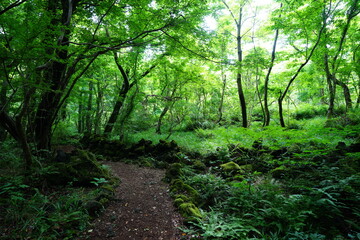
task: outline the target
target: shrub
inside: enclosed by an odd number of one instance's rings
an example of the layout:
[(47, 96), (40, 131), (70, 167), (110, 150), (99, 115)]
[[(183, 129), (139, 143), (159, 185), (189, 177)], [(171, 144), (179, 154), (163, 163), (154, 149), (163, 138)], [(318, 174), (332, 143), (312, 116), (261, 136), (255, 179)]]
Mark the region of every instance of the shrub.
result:
[(230, 194), (230, 187), (225, 180), (212, 174), (200, 174), (185, 178), (187, 179), (184, 181), (191, 186), (199, 193), (200, 199), (200, 206), (204, 208), (208, 208), (216, 204), (216, 203), (224, 201)]
[(324, 105), (315, 107), (315, 106), (308, 104), (302, 106), (294, 112), (292, 114), (293, 118), (297, 119), (295, 120), (310, 119), (319, 116), (326, 116), (327, 111), (327, 107), (325, 106)]

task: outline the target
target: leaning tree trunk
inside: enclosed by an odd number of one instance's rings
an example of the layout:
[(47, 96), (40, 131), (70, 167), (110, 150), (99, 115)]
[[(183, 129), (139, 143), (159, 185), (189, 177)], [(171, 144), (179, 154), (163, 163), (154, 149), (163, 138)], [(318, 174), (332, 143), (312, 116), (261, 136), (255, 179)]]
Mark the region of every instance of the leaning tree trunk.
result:
[(165, 106), (160, 115), (157, 123), (156, 132), (157, 134), (161, 134), (161, 131), (162, 121), (164, 117), (169, 110), (174, 104), (175, 103), (174, 96), (177, 89), (176, 90), (176, 86), (175, 86), (170, 97), (165, 98), (165, 102), (166, 100)]
[(350, 91), (347, 85), (343, 82), (337, 79), (335, 79), (335, 83), (341, 87), (342, 87), (345, 101), (346, 105), (346, 108), (347, 110), (352, 109), (352, 103)]
[[(279, 33), (279, 29), (276, 29), (275, 34), (275, 36), (272, 50), (271, 61), (267, 74), (265, 78), (264, 85), (264, 114), (265, 112), (263, 126), (269, 126), (270, 122), (270, 113), (268, 105), (268, 88), (270, 76), (272, 69), (273, 68), (276, 56), (276, 49)], [(280, 115), (281, 117), (283, 116), (282, 113)], [(282, 5), (282, 3), (280, 6), (281, 9)], [(282, 15), (278, 16), (281, 17), (281, 16)], [(281, 111), (282, 112), (282, 108)]]
[(122, 141), (124, 140), (124, 129), (125, 123), (129, 117), (131, 113), (132, 113), (135, 106), (135, 98), (139, 91), (138, 85), (136, 83), (134, 92), (127, 100), (127, 104), (125, 105), (126, 107), (124, 110), (123, 114), (120, 115), (119, 124), (119, 140)]
[(303, 63), (301, 64), (293, 76), (288, 83), (286, 88), (285, 88), (284, 92), (280, 92), (280, 97), (279, 95), (278, 102), (279, 118), (281, 127), (285, 127), (285, 123), (283, 115), (283, 108), (282, 103), (288, 92), (292, 84), (300, 73), (301, 71), (307, 64), (310, 60), (315, 50), (319, 44), (320, 42), (321, 37), (326, 25), (326, 23), (324, 22), (320, 30), (315, 43), (310, 52)]
[(124, 69), (120, 64), (118, 59), (118, 55), (114, 52), (114, 59), (117, 66), (123, 78), (123, 82), (115, 103), (113, 110), (107, 123), (105, 127), (104, 134), (107, 135), (111, 133), (113, 129), (115, 123), (118, 117), (128, 92), (134, 84), (134, 82), (130, 85), (128, 75)]

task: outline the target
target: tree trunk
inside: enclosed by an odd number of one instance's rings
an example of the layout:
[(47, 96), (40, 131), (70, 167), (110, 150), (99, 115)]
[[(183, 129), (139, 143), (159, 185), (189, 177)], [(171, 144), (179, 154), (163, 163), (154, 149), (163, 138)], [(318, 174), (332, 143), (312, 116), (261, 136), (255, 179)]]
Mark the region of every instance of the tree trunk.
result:
[(104, 134), (106, 135), (111, 133), (113, 129), (113, 127), (118, 117), (126, 97), (129, 91), (137, 82), (138, 81), (149, 74), (157, 65), (157, 64), (152, 65), (152, 66), (145, 71), (138, 79), (134, 79), (131, 85), (129, 79), (128, 75), (124, 69), (120, 64), (118, 60), (118, 56), (115, 52), (114, 55), (115, 62), (123, 78), (123, 83), (116, 101), (111, 115), (105, 127)]
[(97, 81), (97, 91), (96, 106), (96, 110), (94, 126), (94, 130), (95, 134), (99, 134), (100, 132), (101, 121), (101, 117), (103, 112), (103, 91), (101, 86), (100, 85), (100, 81)]
[(324, 65), (325, 69), (326, 77), (329, 93), (329, 104), (327, 114), (327, 118), (329, 119), (333, 117), (334, 113), (334, 109), (336, 93), (336, 87), (335, 80), (333, 74), (331, 74), (329, 64), (329, 57), (327, 53), (325, 53), (324, 58)]
[(285, 123), (283, 115), (283, 104), (282, 106), (283, 98), (281, 97), (282, 95), (280, 92), (280, 97), (278, 99), (278, 104), (279, 118), (281, 127), (285, 127)]
[(159, 117), (157, 124), (156, 130), (156, 134), (161, 134), (161, 129), (163, 117), (165, 116), (168, 111), (170, 107), (171, 106), (167, 103), (163, 110), (162, 111)]
[(225, 92), (227, 82), (226, 77), (227, 76), (222, 74), (222, 84), (223, 82), (222, 86), (220, 102), (218, 110), (219, 114), (219, 116), (217, 122), (218, 123), (220, 123), (222, 119), (223, 113), (223, 107)]
[(84, 114), (83, 97), (83, 91), (80, 91), (80, 94), (78, 100), (79, 101), (78, 104), (78, 133), (83, 133), (84, 131), (84, 117), (83, 119)]
[[(347, 33), (351, 23), (352, 19), (356, 17), (360, 12), (358, 6), (359, 0), (354, 0), (349, 8), (346, 12), (346, 22), (343, 29), (339, 40), (339, 44), (335, 53), (333, 56), (331, 64), (329, 62), (328, 50), (325, 44), (324, 67), (325, 71), (329, 90), (329, 106), (327, 116), (329, 118), (333, 117), (334, 111), (334, 106), (336, 90), (336, 84), (338, 84), (338, 80), (336, 78), (336, 73), (339, 67), (338, 59), (341, 54), (346, 38)], [(351, 106), (351, 99), (349, 98), (350, 94), (344, 92), (346, 104)], [(348, 91), (343, 87), (344, 91)], [(326, 25), (326, 18), (324, 21)]]
[(156, 133), (159, 134), (161, 134), (161, 131), (162, 121), (164, 117), (168, 111), (174, 104), (175, 102), (174, 97), (176, 90), (176, 86), (175, 86), (170, 97), (165, 99), (166, 103), (164, 108), (161, 113), (159, 117), (156, 129)]
[(283, 114), (283, 108), (282, 103), (284, 99), (292, 84), (297, 77), (300, 73), (302, 69), (306, 66), (320, 42), (321, 37), (326, 25), (326, 23), (324, 22), (320, 30), (315, 43), (311, 49), (310, 52), (303, 63), (300, 65), (296, 72), (293, 76), (288, 83), (286, 88), (285, 88), (284, 92), (280, 92), (280, 95), (278, 99), (279, 116), (280, 122), (281, 127), (285, 127), (285, 124)]
[[(60, 107), (59, 105), (63, 92), (67, 85), (72, 74), (68, 68), (67, 64), (69, 56), (68, 57), (68, 52), (70, 32), (69, 27), (76, 1), (67, 1), (63, 0), (61, 3), (61, 8), (62, 12), (60, 25), (63, 29), (57, 39), (53, 36), (48, 36), (48, 40), (52, 42), (56, 39), (57, 43), (62, 48), (51, 49), (47, 49), (49, 56), (53, 51), (57, 60), (51, 60), (50, 64), (48, 65), (44, 75), (45, 77), (45, 82), (50, 88), (42, 94), (41, 99), (36, 112), (34, 127), (37, 146), (38, 150), (45, 149), (50, 149), (52, 127), (56, 117), (56, 115)], [(56, 2), (49, 0), (49, 11), (56, 12)], [(54, 18), (49, 26), (49, 30), (54, 27), (52, 23), (57, 22), (55, 13)]]
[(241, 108), (242, 118), (242, 126), (247, 129), (248, 125), (247, 114), (246, 102), (243, 89), (242, 80), (242, 44), (241, 28), (242, 26), (242, 13), (243, 9), (241, 6), (239, 13), (239, 18), (237, 24), (237, 45), (238, 65), (238, 69), (236, 83), (237, 81), (238, 94)]
[(122, 142), (124, 139), (124, 126), (127, 119), (128, 119), (134, 108), (135, 104), (134, 102), (135, 98), (139, 91), (138, 85), (136, 83), (135, 88), (136, 88), (134, 92), (128, 99), (124, 113), (120, 116), (119, 122), (120, 130), (119, 138)]
[(350, 91), (348, 87), (344, 82), (340, 81), (337, 79), (335, 79), (336, 84), (342, 87), (345, 100), (346, 106), (346, 108), (347, 110), (352, 109), (352, 103)]
[(25, 173), (26, 175), (30, 174), (30, 170), (32, 166), (32, 155), (27, 139), (24, 128), (21, 122), (21, 117), (18, 117), (16, 120), (16, 128), (18, 133), (19, 139), (19, 141), (18, 141), (20, 144), (22, 149), (25, 162)]
[[(273, 46), (272, 50), (271, 61), (267, 74), (265, 78), (264, 87), (264, 110), (265, 114), (264, 117), (264, 121), (263, 126), (269, 126), (270, 122), (270, 113), (268, 105), (268, 88), (270, 75), (273, 67), (276, 56), (276, 49), (279, 33), (279, 29), (276, 29), (275, 34)], [(282, 3), (280, 6), (281, 9), (282, 5)], [(282, 118), (282, 113), (280, 115)], [(282, 15), (278, 16), (281, 17), (281, 16)]]
[(92, 129), (92, 120), (91, 116), (92, 110), (92, 105), (93, 87), (93, 82), (91, 81), (89, 81), (89, 84), (88, 99), (86, 112), (85, 119), (85, 132), (89, 134), (91, 133)]
[(107, 135), (111, 133), (113, 129), (115, 123), (118, 117), (120, 111), (122, 107), (128, 92), (134, 84), (134, 81), (130, 86), (128, 75), (118, 61), (118, 57), (116, 53), (114, 53), (114, 59), (117, 66), (123, 78), (123, 82), (115, 103), (113, 110), (109, 119), (105, 127), (104, 134)]

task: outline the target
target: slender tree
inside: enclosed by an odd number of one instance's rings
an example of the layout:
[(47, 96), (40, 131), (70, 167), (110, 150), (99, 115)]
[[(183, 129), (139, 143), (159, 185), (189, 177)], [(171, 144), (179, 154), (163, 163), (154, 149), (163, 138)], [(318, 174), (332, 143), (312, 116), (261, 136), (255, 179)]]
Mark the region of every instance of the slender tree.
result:
[[(279, 117), (280, 121), (280, 125), (285, 128), (285, 123), (283, 115), (283, 101), (287, 95), (288, 92), (291, 86), (302, 70), (308, 63), (319, 45), (326, 25), (327, 24), (321, 23), (318, 30), (316, 39), (314, 43), (311, 47), (307, 47), (307, 49), (305, 52), (305, 58), (303, 62), (299, 66), (289, 81), (287, 85), (284, 90), (280, 90), (278, 100)], [(310, 37), (306, 32), (306, 38), (307, 36), (306, 42), (309, 43), (310, 41)], [(307, 32), (306, 26), (302, 26), (304, 27), (304, 31)], [(312, 20), (317, 21), (318, 19), (317, 17)], [(323, 12), (323, 16), (325, 16), (325, 12)], [(301, 15), (297, 15), (300, 17), (301, 19)], [(297, 48), (293, 45), (296, 50)]]
[[(276, 48), (278, 40), (279, 34), (279, 28), (276, 28), (275, 33), (271, 56), (271, 61), (265, 78), (264, 85), (264, 111), (265, 115), (264, 116), (264, 121), (263, 126), (269, 126), (270, 122), (270, 114), (268, 100), (268, 94), (270, 75), (271, 73), (273, 68), (276, 56)], [(280, 8), (282, 7), (282, 3), (281, 2)], [(279, 18), (281, 18), (281, 14), (280, 13)]]
[[(326, 76), (327, 83), (330, 96), (329, 99), (329, 104), (327, 116), (329, 118), (333, 117), (334, 111), (334, 105), (336, 93), (336, 85), (340, 85), (343, 89), (347, 108), (352, 108), (352, 103), (349, 90), (346, 84), (342, 82), (338, 79), (336, 75), (340, 66), (341, 59), (340, 58), (343, 51), (344, 46), (347, 34), (350, 27), (351, 22), (360, 12), (359, 0), (352, 0), (349, 2), (349, 6), (345, 13), (346, 19), (345, 24), (343, 24), (341, 34), (338, 41), (338, 47), (337, 45), (336, 50), (332, 55), (329, 50), (327, 44), (329, 44), (329, 38), (327, 30), (325, 33), (326, 42), (323, 44), (324, 48), (324, 68)], [(329, 6), (328, 16), (323, 20), (325, 26), (329, 24), (327, 20), (333, 15), (332, 5)]]
[(236, 80), (238, 93), (240, 104), (242, 116), (242, 126), (245, 128), (249, 127), (248, 126), (247, 113), (247, 108), (246, 103), (243, 86), (242, 79), (242, 66), (243, 56), (242, 41), (243, 35), (242, 31), (243, 21), (243, 12), (244, 6), (247, 2), (248, 1), (243, 1), (240, 6), (238, 14), (238, 17), (235, 17), (235, 16), (227, 3), (223, 0), (223, 2), (226, 7), (229, 11), (235, 23), (236, 27), (236, 34), (237, 56), (237, 75)]

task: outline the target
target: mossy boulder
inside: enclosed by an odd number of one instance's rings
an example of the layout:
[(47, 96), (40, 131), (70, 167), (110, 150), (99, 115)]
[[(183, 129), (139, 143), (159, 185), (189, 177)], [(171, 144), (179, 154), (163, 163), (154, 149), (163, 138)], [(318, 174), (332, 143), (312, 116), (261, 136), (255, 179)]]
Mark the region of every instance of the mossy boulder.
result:
[(165, 176), (164, 179), (167, 182), (171, 182), (172, 180), (180, 178), (183, 174), (182, 168), (182, 164), (178, 163), (172, 163), (174, 164), (170, 164), (166, 170)]
[(178, 208), (180, 213), (187, 221), (191, 221), (195, 220), (199, 218), (202, 218), (202, 215), (200, 211), (193, 203), (189, 202), (185, 202), (185, 203), (180, 204)]
[(200, 199), (200, 194), (193, 188), (189, 185), (185, 183), (180, 179), (176, 179), (172, 181), (170, 188), (171, 193), (174, 194), (182, 194), (188, 196), (190, 201), (196, 204), (198, 204), (201, 198)]
[(206, 166), (203, 162), (199, 160), (195, 160), (193, 164), (193, 166), (194, 170), (198, 172), (202, 172), (206, 170)]
[(191, 199), (187, 196), (183, 194), (178, 194), (174, 197), (175, 201), (174, 199), (174, 204), (177, 208), (178, 207), (183, 203), (191, 201), (189, 200)]
[(220, 165), (221, 170), (225, 173), (236, 173), (240, 171), (241, 170), (240, 166), (236, 163), (232, 161), (225, 163)]
[(114, 183), (116, 180), (111, 176), (110, 172), (99, 163), (96, 159), (95, 155), (87, 151), (81, 150), (76, 150), (73, 156), (71, 156), (69, 163), (53, 163), (51, 167), (52, 170), (47, 174), (46, 179), (49, 184), (58, 185), (63, 185), (67, 184), (71, 182), (75, 185), (80, 186), (91, 186), (94, 178), (103, 178), (110, 182)]

